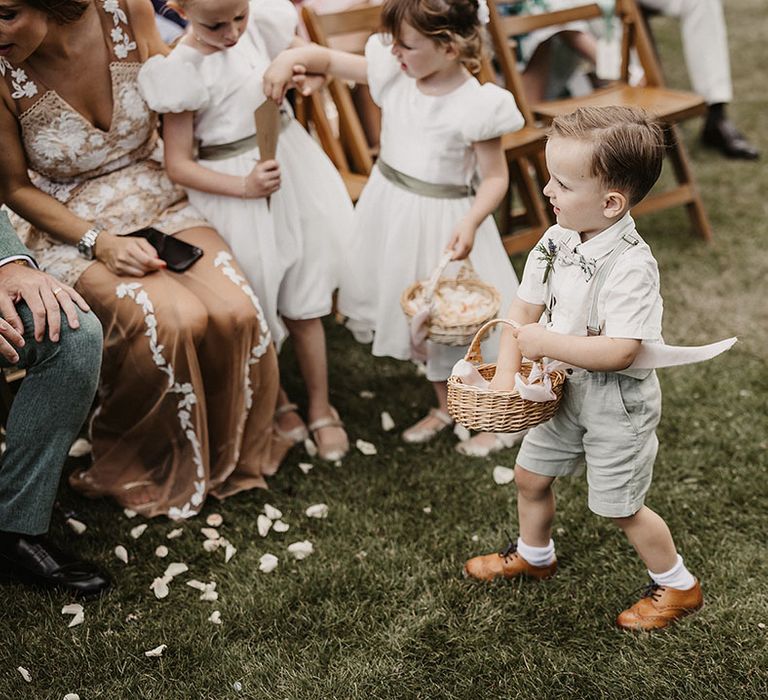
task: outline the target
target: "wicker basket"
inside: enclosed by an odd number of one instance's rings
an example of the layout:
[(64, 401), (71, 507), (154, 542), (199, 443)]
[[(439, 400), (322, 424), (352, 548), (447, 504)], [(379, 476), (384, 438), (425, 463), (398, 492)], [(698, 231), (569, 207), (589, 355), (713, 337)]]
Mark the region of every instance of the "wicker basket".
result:
[[(457, 376), (451, 376), (448, 380), (448, 411), (457, 423), (474, 430), (492, 432), (517, 432), (534, 426), (549, 420), (558, 410), (565, 382), (565, 371), (557, 370), (551, 373), (552, 389), (556, 397), (553, 401), (539, 402), (524, 400), (516, 391), (497, 391), (485, 390), (464, 384)], [(485, 334), (494, 326), (501, 323), (514, 327), (514, 322), (503, 319), (494, 319), (487, 322), (479, 329), (465, 355), (466, 360), (476, 365), (479, 372), (486, 380), (491, 380), (495, 373), (496, 363), (483, 363), (480, 345)], [(533, 364), (524, 360), (520, 373), (527, 377), (531, 370)]]
[(435, 292), (439, 289), (462, 286), (472, 291), (478, 292), (490, 300), (490, 304), (485, 312), (469, 318), (461, 325), (448, 325), (437, 316), (430, 316), (428, 327), (428, 339), (436, 343), (452, 346), (467, 346), (472, 340), (478, 330), (483, 324), (497, 315), (501, 302), (500, 294), (496, 289), (478, 278), (471, 263), (467, 257), (455, 278), (441, 277), (451, 258), (451, 254), (447, 253), (441, 260), (429, 280), (415, 282), (405, 289), (401, 296), (401, 308), (410, 321), (415, 315), (410, 303), (424, 290), (425, 301), (430, 302)]

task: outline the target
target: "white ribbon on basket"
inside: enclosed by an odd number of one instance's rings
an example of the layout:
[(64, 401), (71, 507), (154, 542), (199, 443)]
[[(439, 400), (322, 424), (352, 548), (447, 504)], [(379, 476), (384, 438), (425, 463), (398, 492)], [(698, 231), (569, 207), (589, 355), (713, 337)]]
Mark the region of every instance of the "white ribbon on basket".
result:
[(440, 278), (448, 265), (452, 260), (453, 251), (446, 251), (441, 258), (437, 266), (428, 280), (424, 289), (424, 306), (412, 317), (409, 328), (411, 356), (414, 361), (426, 362), (428, 356), (427, 345), (430, 318), (433, 310), (433, 296)]

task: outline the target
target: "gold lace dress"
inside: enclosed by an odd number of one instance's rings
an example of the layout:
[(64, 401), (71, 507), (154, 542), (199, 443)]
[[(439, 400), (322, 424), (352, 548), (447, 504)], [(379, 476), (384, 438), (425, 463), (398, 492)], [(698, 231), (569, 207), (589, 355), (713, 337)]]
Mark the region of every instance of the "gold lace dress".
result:
[(278, 383), (275, 353), (259, 302), (221, 239), (188, 203), (182, 190), (172, 184), (163, 171), (156, 118), (138, 93), (136, 78), (141, 65), (126, 12), (118, 0), (97, 0), (104, 37), (113, 58), (109, 66), (113, 100), (112, 122), (108, 130), (99, 129), (77, 112), (56, 91), (45, 88), (25, 65), (15, 66), (0, 58), (0, 74), (6, 81), (17, 106), (21, 137), (33, 183), (81, 217), (121, 236), (149, 225), (188, 240), (204, 250), (204, 256), (183, 274), (161, 271), (140, 278), (114, 275), (101, 263), (81, 259), (74, 246), (63, 243), (15, 215), (12, 223), (42, 269), (79, 289), (104, 325), (105, 345), (98, 404), (90, 424), (94, 462), (88, 470), (70, 475), (71, 485), (91, 496), (108, 495), (148, 516), (166, 514), (173, 518), (188, 517), (198, 512), (208, 492), (220, 498), (243, 489), (265, 485), (263, 474), (274, 470), (284, 454), (285, 445), (273, 444), (271, 427)]

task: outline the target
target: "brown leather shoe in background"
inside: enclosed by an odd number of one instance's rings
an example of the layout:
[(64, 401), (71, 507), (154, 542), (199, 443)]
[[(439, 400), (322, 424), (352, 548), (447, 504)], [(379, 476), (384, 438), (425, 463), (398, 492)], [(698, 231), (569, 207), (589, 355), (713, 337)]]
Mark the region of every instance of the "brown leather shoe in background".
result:
[(697, 579), (692, 589), (682, 590), (662, 587), (654, 583), (649, 584), (645, 589), (640, 600), (617, 617), (617, 625), (624, 629), (642, 631), (661, 629), (666, 627), (681, 618), (701, 608), (703, 604), (703, 597), (699, 581)]
[(481, 581), (491, 581), (497, 578), (509, 579), (521, 576), (525, 576), (539, 580), (547, 579), (554, 575), (557, 569), (557, 560), (546, 566), (541, 567), (531, 565), (517, 552), (515, 543), (511, 543), (501, 552), (475, 557), (467, 561), (463, 568), (463, 576)]

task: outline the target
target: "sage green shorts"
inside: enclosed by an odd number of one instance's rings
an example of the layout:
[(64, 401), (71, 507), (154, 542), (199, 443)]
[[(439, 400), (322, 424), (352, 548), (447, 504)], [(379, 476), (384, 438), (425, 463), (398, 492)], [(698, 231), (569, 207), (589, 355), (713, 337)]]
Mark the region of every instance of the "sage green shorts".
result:
[(580, 372), (568, 376), (559, 410), (552, 419), (530, 430), (523, 442), (516, 462), (527, 470), (543, 476), (557, 477), (577, 474), (585, 460), (589, 491), (588, 502), (591, 512), (606, 517), (624, 517), (632, 515), (641, 508), (651, 483), (658, 442), (655, 431), (661, 415), (661, 391), (655, 371), (642, 380), (616, 373)]

